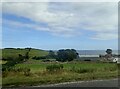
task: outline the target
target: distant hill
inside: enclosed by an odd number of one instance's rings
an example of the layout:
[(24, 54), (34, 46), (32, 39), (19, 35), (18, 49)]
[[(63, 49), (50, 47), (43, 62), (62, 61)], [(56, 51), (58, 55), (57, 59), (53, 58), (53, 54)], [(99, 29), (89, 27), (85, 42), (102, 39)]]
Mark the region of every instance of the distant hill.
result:
[[(9, 58), (16, 58), (20, 55), (18, 54), (25, 55), (28, 50), (29, 49), (23, 48), (5, 48), (3, 49), (2, 50), (2, 58), (6, 59)], [(37, 49), (31, 49), (30, 53), (29, 54), (30, 58), (34, 57), (35, 56), (44, 56), (48, 54), (48, 52), (43, 50)]]

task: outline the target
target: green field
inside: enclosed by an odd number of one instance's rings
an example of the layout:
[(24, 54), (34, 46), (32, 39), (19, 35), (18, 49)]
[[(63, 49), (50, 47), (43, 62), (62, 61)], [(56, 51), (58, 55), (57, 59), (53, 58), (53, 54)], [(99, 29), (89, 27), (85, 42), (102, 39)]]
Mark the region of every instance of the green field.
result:
[[(85, 62), (76, 62), (72, 61), (74, 62), (58, 63), (53, 63), (55, 62), (49, 63), (48, 62), (46, 63), (43, 62), (39, 63), (37, 62), (33, 64), (26, 63), (24, 64), (18, 64), (14, 67), (17, 68), (29, 68), (31, 69), (30, 74), (29, 76), (25, 76), (22, 72), (8, 72), (6, 77), (3, 77), (2, 80), (3, 86), (8, 86), (12, 85), (17, 86), (21, 85), (24, 86), (30, 85), (28, 86), (34, 85), (47, 84), (63, 82), (74, 81), (88, 80), (99, 79), (118, 78), (117, 77), (118, 75), (117, 64), (111, 63), (105, 63)], [(63, 64), (64, 68), (62, 70), (55, 72), (50, 72), (46, 71), (46, 66), (51, 65), (53, 64)]]
[[(25, 53), (29, 50), (27, 49), (2, 49), (2, 58), (6, 58), (4, 59), (11, 58), (16, 58), (20, 55), (18, 54), (25, 55)], [(30, 54), (29, 52), (30, 58), (31, 58), (35, 56), (44, 56), (48, 54), (48, 52), (43, 50), (33, 49), (31, 49)]]
[[(16, 70), (13, 71), (9, 70), (4, 71), (2, 75), (2, 83), (3, 87), (6, 86), (29, 86), (45, 84), (50, 84), (64, 82), (76, 81), (87, 80), (101, 79), (116, 78), (118, 77), (118, 65), (115, 63), (105, 63), (97, 61), (95, 62), (90, 61), (88, 62), (80, 61), (62, 62), (50, 61), (52, 62), (44, 62), (41, 60), (33, 60), (32, 57), (37, 56), (44, 56), (48, 54), (48, 52), (46, 51), (35, 49), (31, 49), (30, 54), (29, 52), (30, 58), (30, 59), (25, 62), (19, 63), (12, 67), (13, 69), (20, 69), (16, 71)], [(24, 55), (28, 50), (26, 49), (3, 49), (2, 54), (3, 52), (3, 58), (10, 58), (8, 57), (16, 58), (20, 54)], [(63, 68), (58, 70), (52, 71), (48, 71), (47, 68), (48, 66), (52, 66), (55, 65), (63, 65)], [(0, 64), (4, 64), (8, 61), (0, 61)], [(26, 72), (26, 69), (30, 70)], [(55, 59), (51, 59), (49, 60), (53, 60)], [(20, 71), (21, 70), (23, 71)]]

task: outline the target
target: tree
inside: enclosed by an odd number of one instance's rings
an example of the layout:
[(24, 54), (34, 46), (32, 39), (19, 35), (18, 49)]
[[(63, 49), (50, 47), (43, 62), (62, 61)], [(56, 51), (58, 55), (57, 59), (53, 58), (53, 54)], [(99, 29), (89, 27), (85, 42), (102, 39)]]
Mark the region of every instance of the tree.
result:
[(108, 54), (112, 54), (112, 49), (107, 49), (106, 52)]
[(107, 49), (106, 52), (108, 54), (105, 55), (107, 59), (108, 60), (110, 60), (108, 59), (112, 57), (112, 49)]
[(65, 56), (65, 52), (64, 49), (59, 50), (57, 52), (57, 56), (56, 60), (59, 61), (60, 61), (64, 62), (66, 58)]
[(28, 60), (30, 56), (29, 57), (29, 53), (32, 48), (26, 48), (24, 49), (28, 49), (26, 53), (25, 52), (24, 61)]
[(63, 61), (61, 62), (67, 61), (71, 61), (76, 58), (78, 57), (78, 52), (77, 54), (76, 50), (72, 49), (60, 49), (62, 50), (58, 50), (57, 54), (57, 58), (55, 59), (58, 61)]
[(51, 50), (50, 50), (48, 55), (46, 56), (49, 58), (54, 58), (52, 59), (56, 58), (55, 52)]
[(29, 59), (29, 52), (26, 52), (25, 55), (25, 59)]

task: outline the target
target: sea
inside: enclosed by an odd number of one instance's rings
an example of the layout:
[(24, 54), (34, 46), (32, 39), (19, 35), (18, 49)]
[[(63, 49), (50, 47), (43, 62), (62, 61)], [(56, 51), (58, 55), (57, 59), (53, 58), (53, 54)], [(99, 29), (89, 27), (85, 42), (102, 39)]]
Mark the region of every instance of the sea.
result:
[[(77, 52), (81, 55), (97, 55), (101, 54), (102, 55), (106, 54), (106, 50), (77, 50)], [(118, 50), (112, 50), (112, 54), (118, 54)]]
[[(77, 50), (77, 53), (79, 53), (80, 57), (99, 57), (99, 55), (105, 55), (106, 54), (106, 50)], [(112, 54), (118, 54), (118, 50), (112, 50)], [(57, 50), (54, 50), (54, 52), (57, 52)], [(119, 52), (120, 54), (120, 49)]]
[[(100, 53), (102, 55), (105, 55), (106, 54), (106, 50), (77, 50), (77, 52), (78, 52), (80, 57), (99, 57)], [(118, 54), (118, 50), (112, 50), (112, 54)]]
[[(98, 58), (100, 56), (98, 55), (103, 55), (107, 54), (106, 51), (107, 50), (76, 50), (78, 54), (79, 52), (79, 57), (84, 58)], [(118, 55), (119, 54), (120, 56), (120, 49), (118, 53), (118, 50), (112, 50), (112, 54)], [(57, 52), (57, 50), (54, 50), (54, 52)]]

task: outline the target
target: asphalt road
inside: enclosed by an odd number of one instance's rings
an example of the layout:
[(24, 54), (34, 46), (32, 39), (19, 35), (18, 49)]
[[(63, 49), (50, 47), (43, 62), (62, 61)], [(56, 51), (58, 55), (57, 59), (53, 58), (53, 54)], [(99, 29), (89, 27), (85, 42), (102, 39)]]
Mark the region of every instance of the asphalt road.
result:
[[(51, 86), (51, 89), (53, 89), (53, 87), (64, 87), (65, 88), (66, 87), (68, 89), (67, 87), (70, 87), (68, 88), (72, 87), (76, 88), (75, 87), (77, 88), (78, 87), (85, 87), (83, 88), (88, 87), (107, 87), (104, 89), (117, 89), (115, 88), (111, 88), (114, 87), (118, 87), (118, 83), (119, 85), (118, 80), (119, 79), (110, 79), (108, 80), (97, 80), (85, 81), (71, 82), (61, 83), (55, 84), (45, 85), (35, 86), (21, 87), (17, 88), (19, 87), (14, 88), (16, 87), (12, 88), (9, 88), (10, 89), (22, 89), (20, 88), (25, 89), (23, 88), (28, 89), (37, 89), (35, 88), (40, 89), (48, 89), (48, 86), (50, 88)], [(9, 87), (5, 88), (2, 89), (9, 89), (7, 88)], [(99, 88), (95, 88), (93, 89), (97, 89)], [(108, 87), (110, 88), (107, 88)]]
[(118, 79), (111, 79), (107, 80), (100, 80), (86, 81), (82, 81), (74, 82), (70, 82), (55, 84), (47, 85), (37, 86), (40, 87), (118, 87)]

